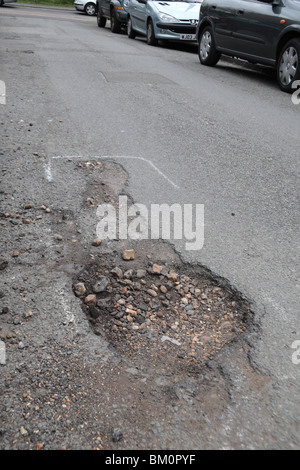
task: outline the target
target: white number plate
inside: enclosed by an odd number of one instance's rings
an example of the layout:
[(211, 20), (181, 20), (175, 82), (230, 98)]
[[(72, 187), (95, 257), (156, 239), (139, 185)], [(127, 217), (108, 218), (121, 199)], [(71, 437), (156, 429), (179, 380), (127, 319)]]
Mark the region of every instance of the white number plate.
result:
[(196, 35), (192, 34), (181, 34), (180, 37), (181, 40), (196, 40)]

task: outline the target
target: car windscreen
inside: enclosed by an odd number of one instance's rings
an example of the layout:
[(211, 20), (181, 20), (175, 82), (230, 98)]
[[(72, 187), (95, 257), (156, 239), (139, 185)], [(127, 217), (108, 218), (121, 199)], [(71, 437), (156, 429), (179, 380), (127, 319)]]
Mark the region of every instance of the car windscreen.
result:
[(173, 3), (176, 2), (193, 3), (202, 3), (203, 0), (165, 0), (167, 1), (159, 0), (153, 0), (161, 4)]

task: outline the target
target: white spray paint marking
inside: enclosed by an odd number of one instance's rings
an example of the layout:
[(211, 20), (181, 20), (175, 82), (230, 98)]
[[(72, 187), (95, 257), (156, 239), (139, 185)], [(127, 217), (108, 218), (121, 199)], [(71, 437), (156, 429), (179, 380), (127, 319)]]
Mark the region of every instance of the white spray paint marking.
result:
[[(175, 188), (179, 188), (180, 187), (176, 184), (166, 175), (151, 161), (142, 157), (130, 156), (93, 156), (95, 157), (90, 157), (90, 159), (99, 159), (97, 160), (105, 159), (109, 159), (113, 160), (120, 159), (134, 159), (139, 160), (146, 163), (150, 166), (163, 178), (171, 185)], [(75, 159), (79, 158), (84, 159), (84, 158), (85, 157), (76, 155), (77, 156), (57, 156), (51, 157), (54, 159)]]
[(52, 182), (53, 180), (53, 178), (51, 168), (51, 163), (49, 160), (48, 164), (44, 165), (45, 172), (45, 176), (47, 180), (47, 181)]
[(0, 80), (0, 104), (4, 104), (5, 106), (6, 102), (6, 86), (4, 81)]
[(2, 341), (0, 341), (0, 365), (5, 365), (6, 363), (6, 346), (4, 342)]

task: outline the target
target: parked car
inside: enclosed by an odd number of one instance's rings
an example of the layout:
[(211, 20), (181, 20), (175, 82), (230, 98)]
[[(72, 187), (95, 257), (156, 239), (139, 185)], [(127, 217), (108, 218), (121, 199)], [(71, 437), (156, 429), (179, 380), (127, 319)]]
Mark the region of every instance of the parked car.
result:
[(86, 14), (90, 16), (94, 16), (97, 12), (97, 5), (96, 0), (75, 0), (74, 2), (74, 6), (76, 10), (85, 12)]
[(14, 3), (18, 1), (16, 0), (0, 0), (0, 7), (4, 5), (5, 4), (10, 3)]
[(139, 34), (146, 37), (148, 45), (157, 45), (158, 40), (193, 41), (196, 41), (196, 28), (199, 18), (199, 11), (202, 0), (169, 0), (165, 1), (157, 0), (130, 0), (128, 9), (127, 32), (129, 38), (133, 38)]
[(247, 60), (252, 63), (258, 63), (273, 66), (276, 70), (278, 84), (283, 91), (291, 93), (293, 89), (292, 85), (295, 81), (300, 79), (300, 0), (204, 0), (201, 6), (197, 31), (197, 38), (199, 46), (199, 59), (202, 64), (212, 66), (216, 65), (222, 54)]
[(97, 23), (99, 27), (105, 27), (107, 20), (110, 20), (110, 25), (112, 33), (120, 33), (122, 28), (122, 27), (126, 27), (127, 21), (127, 12), (129, 0), (97, 0), (98, 9), (97, 18)]

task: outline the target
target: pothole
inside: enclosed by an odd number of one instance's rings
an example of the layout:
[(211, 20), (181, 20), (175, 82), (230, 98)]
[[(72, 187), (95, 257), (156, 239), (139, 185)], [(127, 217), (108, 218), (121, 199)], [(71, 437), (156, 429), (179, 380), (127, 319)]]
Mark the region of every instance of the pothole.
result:
[(244, 333), (251, 318), (251, 312), (249, 304), (223, 281), (207, 275), (201, 267), (195, 267), (183, 263), (174, 265), (150, 260), (145, 256), (135, 260), (124, 261), (121, 253), (116, 252), (110, 255), (103, 255), (84, 268), (74, 281), (73, 286), (74, 293), (82, 300), (82, 309), (87, 316), (95, 334), (103, 336), (121, 357), (130, 359), (138, 368), (146, 370), (163, 369), (165, 373), (173, 373), (174, 368), (197, 372), (201, 366)]

